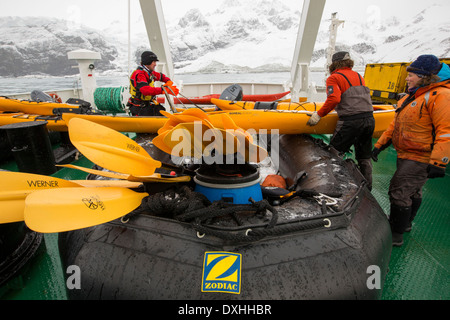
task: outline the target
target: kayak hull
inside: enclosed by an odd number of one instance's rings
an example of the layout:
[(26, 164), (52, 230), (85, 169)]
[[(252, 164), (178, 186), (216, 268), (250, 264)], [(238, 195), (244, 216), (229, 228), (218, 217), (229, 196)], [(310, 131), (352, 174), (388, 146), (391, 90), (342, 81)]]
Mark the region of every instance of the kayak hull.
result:
[(54, 116), (46, 116), (31, 114), (16, 113), (14, 114), (4, 114), (0, 116), (0, 126), (11, 124), (14, 124), (26, 122), (43, 121), (47, 121), (47, 129), (51, 131), (66, 132), (68, 131), (68, 129), (65, 121), (58, 117)]
[[(259, 110), (252, 109), (248, 110), (221, 111), (208, 112), (211, 122), (214, 126), (221, 127), (221, 114), (226, 112), (236, 124), (239, 128), (257, 133), (263, 133), (266, 129), (268, 133), (277, 132), (281, 134), (333, 134), (338, 120), (337, 114), (333, 112), (322, 118), (318, 125), (312, 127), (306, 125), (311, 113), (310, 111), (268, 110)], [(167, 117), (142, 117), (120, 116), (96, 115), (86, 114), (64, 113), (61, 118), (55, 117), (46, 117), (34, 115), (17, 114), (0, 116), (0, 126), (15, 123), (31, 121), (48, 121), (47, 128), (53, 131), (68, 131), (67, 124), (72, 118), (76, 117), (85, 119), (108, 127), (121, 132), (152, 133), (156, 133), (167, 121)], [(375, 125), (374, 137), (378, 136), (387, 129), (394, 118), (395, 113), (395, 109), (379, 109), (374, 111)]]
[[(257, 133), (267, 130), (267, 134), (275, 130), (280, 134), (333, 134), (338, 120), (337, 113), (331, 113), (322, 119), (317, 126), (311, 127), (306, 125), (311, 113), (307, 111), (265, 110), (241, 110), (226, 112), (236, 124), (240, 128), (250, 131), (253, 130)], [(155, 133), (158, 129), (162, 127), (167, 120), (165, 117), (137, 117), (71, 114), (67, 113), (62, 116), (63, 120), (67, 123), (72, 118), (77, 117), (92, 121), (122, 132), (151, 133)], [(381, 132), (385, 131), (394, 118), (395, 110), (375, 110), (374, 115), (376, 122), (375, 133)], [(217, 127), (221, 127), (222, 120), (220, 115), (224, 113), (223, 111), (208, 112), (212, 124)]]
[[(278, 110), (301, 111), (318, 111), (324, 104), (324, 102), (292, 102), (288, 101), (278, 102), (274, 101), (274, 102), (267, 103), (263, 101), (233, 101), (214, 98), (210, 101), (220, 109), (224, 111), (241, 110), (249, 110), (253, 109), (258, 110)], [(374, 110), (391, 110), (395, 108), (391, 105), (373, 105)]]

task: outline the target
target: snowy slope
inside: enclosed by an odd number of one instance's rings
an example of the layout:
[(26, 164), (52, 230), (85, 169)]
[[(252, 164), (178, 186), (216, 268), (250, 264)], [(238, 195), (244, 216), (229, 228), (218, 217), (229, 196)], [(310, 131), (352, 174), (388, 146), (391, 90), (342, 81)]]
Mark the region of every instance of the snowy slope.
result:
[(380, 62), (396, 62), (411, 61), (421, 54), (427, 53), (431, 53), (441, 57), (450, 57), (450, 19), (446, 16), (442, 15), (441, 12), (450, 8), (437, 5), (431, 5), (431, 6), (412, 17), (392, 16), (384, 21), (378, 26), (367, 24), (359, 25), (351, 21), (345, 23), (344, 28), (340, 28), (338, 34), (337, 47), (349, 48), (355, 53), (360, 55), (361, 64)]

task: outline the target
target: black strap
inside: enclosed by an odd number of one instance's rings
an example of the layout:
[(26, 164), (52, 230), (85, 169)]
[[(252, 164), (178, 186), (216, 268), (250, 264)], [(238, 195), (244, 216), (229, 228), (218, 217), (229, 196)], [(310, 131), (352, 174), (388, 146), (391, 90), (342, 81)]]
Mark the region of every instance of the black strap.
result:
[(415, 95), (413, 94), (414, 95), (409, 95), (405, 100), (400, 107), (395, 110), (396, 113), (400, 113), (408, 104), (415, 100)]
[[(347, 80), (347, 81), (349, 84), (351, 88), (353, 86), (349, 80), (343, 73), (337, 72), (335, 73), (341, 75)], [(360, 85), (363, 86), (362, 79), (361, 75), (358, 72), (357, 74), (358, 76), (360, 81)]]

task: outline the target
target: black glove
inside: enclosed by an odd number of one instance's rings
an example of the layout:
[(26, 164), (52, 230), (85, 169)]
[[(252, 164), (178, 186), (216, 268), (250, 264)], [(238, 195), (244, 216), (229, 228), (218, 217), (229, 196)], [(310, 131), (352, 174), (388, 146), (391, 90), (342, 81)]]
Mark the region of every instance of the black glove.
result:
[(445, 176), (445, 168), (440, 167), (429, 164), (427, 168), (428, 178), (431, 179), (436, 178), (440, 178)]
[(374, 148), (371, 155), (372, 160), (376, 162), (378, 161), (378, 156), (381, 151), (380, 149), (376, 148)]

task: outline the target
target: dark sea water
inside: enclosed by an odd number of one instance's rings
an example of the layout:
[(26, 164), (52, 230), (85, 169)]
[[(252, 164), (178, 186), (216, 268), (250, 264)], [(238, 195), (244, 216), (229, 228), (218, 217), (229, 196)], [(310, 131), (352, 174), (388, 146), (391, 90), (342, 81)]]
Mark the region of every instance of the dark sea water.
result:
[[(8, 78), (0, 77), (0, 96), (5, 96), (20, 93), (27, 93), (36, 90), (44, 91), (70, 89), (74, 89), (81, 88), (81, 84), (78, 79), (78, 75), (73, 76), (59, 77), (32, 77), (32, 76), (13, 78)], [(231, 83), (275, 83), (284, 84), (290, 81), (290, 72), (280, 72), (278, 73), (264, 73), (242, 74), (225, 73), (223, 74), (185, 74), (175, 75), (174, 80), (176, 82), (181, 80), (184, 83), (216, 83), (220, 82)], [(128, 86), (129, 81), (126, 75), (121, 76), (97, 76), (97, 85), (100, 87), (113, 87)], [(318, 85), (323, 85), (324, 74), (321, 72), (311, 72), (310, 79)]]

